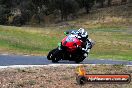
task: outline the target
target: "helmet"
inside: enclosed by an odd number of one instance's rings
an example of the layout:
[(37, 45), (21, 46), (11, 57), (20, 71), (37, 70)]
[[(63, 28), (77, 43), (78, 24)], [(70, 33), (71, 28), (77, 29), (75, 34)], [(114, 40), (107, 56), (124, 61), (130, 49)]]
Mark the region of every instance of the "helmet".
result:
[(78, 35), (78, 38), (82, 40), (83, 41), (85, 41), (88, 37), (88, 33), (82, 28), (81, 28), (77, 31)]

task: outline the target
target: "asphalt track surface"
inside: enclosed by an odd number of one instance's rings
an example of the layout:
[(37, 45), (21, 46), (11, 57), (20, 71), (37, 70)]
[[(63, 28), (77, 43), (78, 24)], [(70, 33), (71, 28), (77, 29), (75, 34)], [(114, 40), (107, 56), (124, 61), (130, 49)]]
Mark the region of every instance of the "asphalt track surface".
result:
[[(77, 64), (73, 61), (66, 61), (62, 60), (64, 61), (59, 61), (59, 63), (52, 63), (51, 61), (47, 60), (46, 56), (26, 56), (12, 55), (0, 55), (0, 66), (5, 66), (20, 65), (43, 65), (58, 64)], [(102, 60), (96, 59), (91, 59), (87, 58), (82, 62), (79, 64), (113, 64), (120, 65), (118, 64), (127, 65), (132, 65), (132, 61), (124, 61), (110, 60), (106, 60), (106, 59), (104, 60), (100, 59)]]

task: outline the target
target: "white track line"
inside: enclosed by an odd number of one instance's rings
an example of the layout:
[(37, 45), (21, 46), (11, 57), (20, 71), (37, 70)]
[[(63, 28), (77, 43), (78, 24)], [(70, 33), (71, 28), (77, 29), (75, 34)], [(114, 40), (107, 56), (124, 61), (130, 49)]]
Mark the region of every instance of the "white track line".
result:
[[(4, 53), (0, 54), (0, 55), (5, 56), (15, 55), (13, 54)], [(20, 56), (33, 56), (31, 55), (17, 55)]]
[[(78, 67), (77, 66), (83, 65), (83, 64), (52, 64), (48, 65), (18, 65), (4, 66), (0, 66), (0, 69), (13, 68), (23, 68), (36, 67), (60, 67), (64, 66), (65, 67), (70, 67), (68, 66), (72, 67), (70, 66), (74, 67)], [(99, 65), (103, 65), (101, 64), (84, 64), (84, 65), (90, 65), (94, 66)], [(123, 65), (126, 66), (131, 67), (132, 65)], [(102, 64), (104, 65), (111, 65), (113, 64)]]
[(1, 55), (5, 56), (10, 55), (6, 53), (2, 53), (4, 54), (0, 54)]

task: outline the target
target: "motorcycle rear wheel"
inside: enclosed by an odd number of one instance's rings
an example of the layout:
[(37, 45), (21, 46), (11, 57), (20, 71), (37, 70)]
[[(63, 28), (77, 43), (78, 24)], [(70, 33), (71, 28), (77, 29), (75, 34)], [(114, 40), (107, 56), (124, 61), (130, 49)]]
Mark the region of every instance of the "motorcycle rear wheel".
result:
[(86, 57), (78, 57), (77, 59), (76, 57), (75, 63), (79, 63), (83, 61)]

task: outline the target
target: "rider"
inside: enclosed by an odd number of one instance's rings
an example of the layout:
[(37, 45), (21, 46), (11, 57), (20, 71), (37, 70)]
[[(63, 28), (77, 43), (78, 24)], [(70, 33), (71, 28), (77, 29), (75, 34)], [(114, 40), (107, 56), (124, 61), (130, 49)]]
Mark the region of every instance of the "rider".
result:
[(78, 39), (82, 41), (82, 46), (83, 44), (82, 48), (82, 51), (84, 51), (84, 56), (87, 57), (89, 52), (90, 52), (90, 48), (91, 49), (93, 44), (92, 40), (88, 38), (88, 33), (82, 28), (78, 29), (80, 30), (71, 30), (64, 32), (66, 35), (70, 35), (69, 34), (74, 36), (78, 38)]

